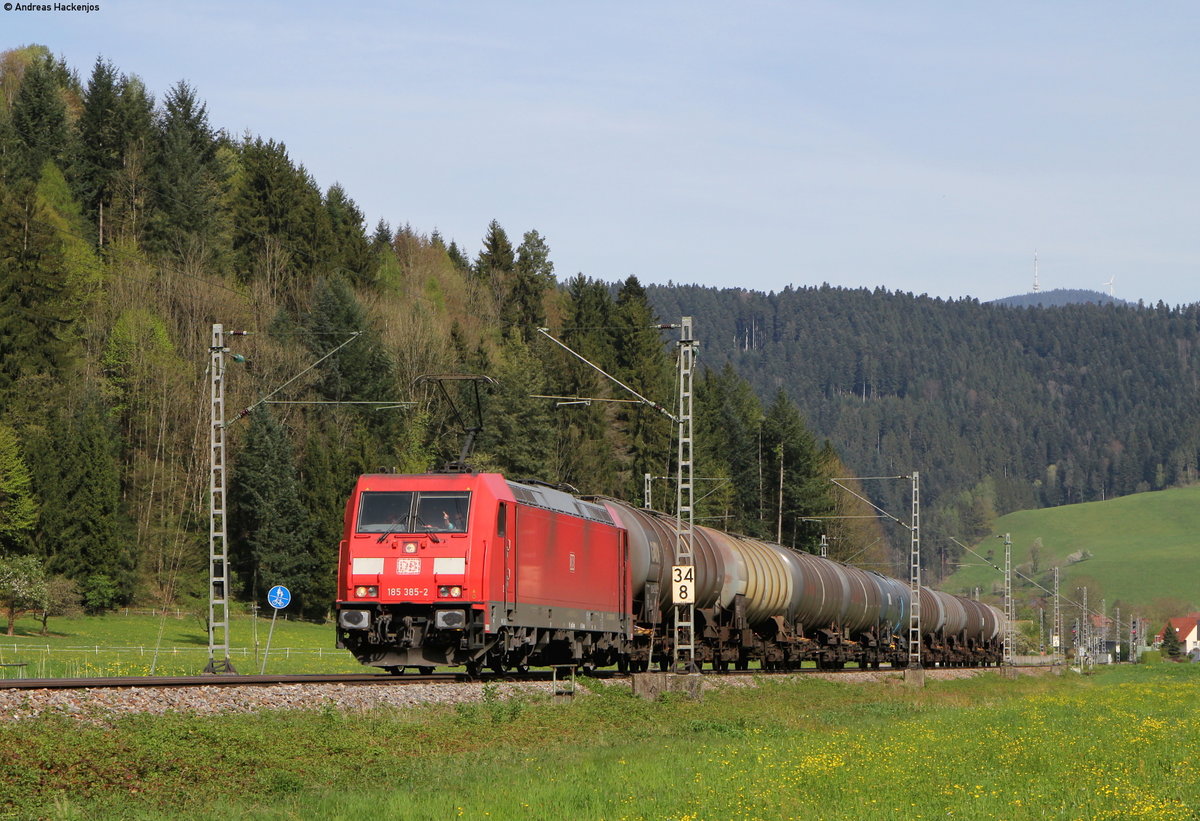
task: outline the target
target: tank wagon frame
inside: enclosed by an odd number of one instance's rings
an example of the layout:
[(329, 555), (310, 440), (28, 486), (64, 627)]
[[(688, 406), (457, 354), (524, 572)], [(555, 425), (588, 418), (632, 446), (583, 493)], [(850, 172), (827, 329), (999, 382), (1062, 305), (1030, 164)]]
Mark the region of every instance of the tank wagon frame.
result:
[[(338, 554), (337, 641), (363, 663), (398, 672), (446, 665), (501, 672), (561, 664), (639, 671), (668, 666), (673, 658), (668, 579), (675, 537), (675, 519), (610, 499), (579, 497), (549, 486), (509, 481), (497, 473), (447, 473), (420, 475), (362, 475), (346, 505), (345, 528)], [(871, 668), (908, 665), (909, 585), (896, 579), (761, 541), (698, 526), (695, 530), (695, 661), (718, 671), (760, 665), (763, 669), (788, 670), (808, 661), (833, 670), (849, 663)], [(923, 663), (927, 666), (983, 666), (1001, 663), (1003, 616), (999, 609), (974, 601), (922, 587)]]

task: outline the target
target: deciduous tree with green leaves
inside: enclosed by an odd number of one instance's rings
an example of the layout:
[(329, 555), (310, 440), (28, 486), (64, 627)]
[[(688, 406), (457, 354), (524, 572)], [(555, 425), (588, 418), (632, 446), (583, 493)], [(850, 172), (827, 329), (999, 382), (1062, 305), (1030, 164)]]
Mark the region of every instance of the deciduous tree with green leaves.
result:
[(46, 605), (47, 589), (46, 578), (41, 560), (34, 556), (26, 556), (0, 557), (0, 606), (5, 612), (7, 619), (7, 636), (14, 636), (16, 619), (23, 613), (40, 609)]
[(32, 490), (32, 483), (29, 470), (24, 460), (16, 432), (9, 426), (0, 423), (0, 554), (10, 555), (27, 552), (29, 547), (29, 536), (36, 522), (37, 506)]

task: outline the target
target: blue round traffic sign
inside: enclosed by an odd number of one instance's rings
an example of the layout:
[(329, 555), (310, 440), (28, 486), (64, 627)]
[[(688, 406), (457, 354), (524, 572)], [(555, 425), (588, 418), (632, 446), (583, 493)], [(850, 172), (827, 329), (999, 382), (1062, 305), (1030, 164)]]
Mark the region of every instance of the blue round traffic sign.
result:
[(269, 590), (267, 596), (268, 603), (275, 609), (281, 609), (286, 607), (290, 602), (291, 598), (291, 594), (287, 587), (280, 585), (276, 585)]

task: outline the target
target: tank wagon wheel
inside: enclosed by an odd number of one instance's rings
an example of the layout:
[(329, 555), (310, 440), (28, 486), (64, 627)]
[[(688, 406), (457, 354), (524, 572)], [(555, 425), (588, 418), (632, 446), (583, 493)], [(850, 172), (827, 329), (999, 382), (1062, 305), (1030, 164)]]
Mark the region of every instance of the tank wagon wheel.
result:
[(478, 679), (482, 672), (482, 662), (478, 661), (470, 661), (465, 664), (465, 669), (467, 676), (473, 679)]
[(420, 675), (428, 676), (433, 675), (435, 668), (432, 666), (419, 666), (417, 669)]
[(396, 676), (404, 674), (405, 666), (387, 666), (383, 668), (389, 673)]

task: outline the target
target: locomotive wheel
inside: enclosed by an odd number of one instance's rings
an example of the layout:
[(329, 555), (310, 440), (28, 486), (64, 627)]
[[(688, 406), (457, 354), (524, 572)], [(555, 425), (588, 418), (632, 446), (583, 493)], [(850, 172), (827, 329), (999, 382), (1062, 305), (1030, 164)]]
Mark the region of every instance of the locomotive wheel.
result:
[(417, 669), (419, 674), (422, 675), (428, 676), (433, 674), (435, 669), (433, 666), (419, 666)]
[(482, 671), (482, 663), (479, 661), (471, 661), (466, 663), (465, 667), (466, 673), (470, 678), (475, 679), (479, 678)]

